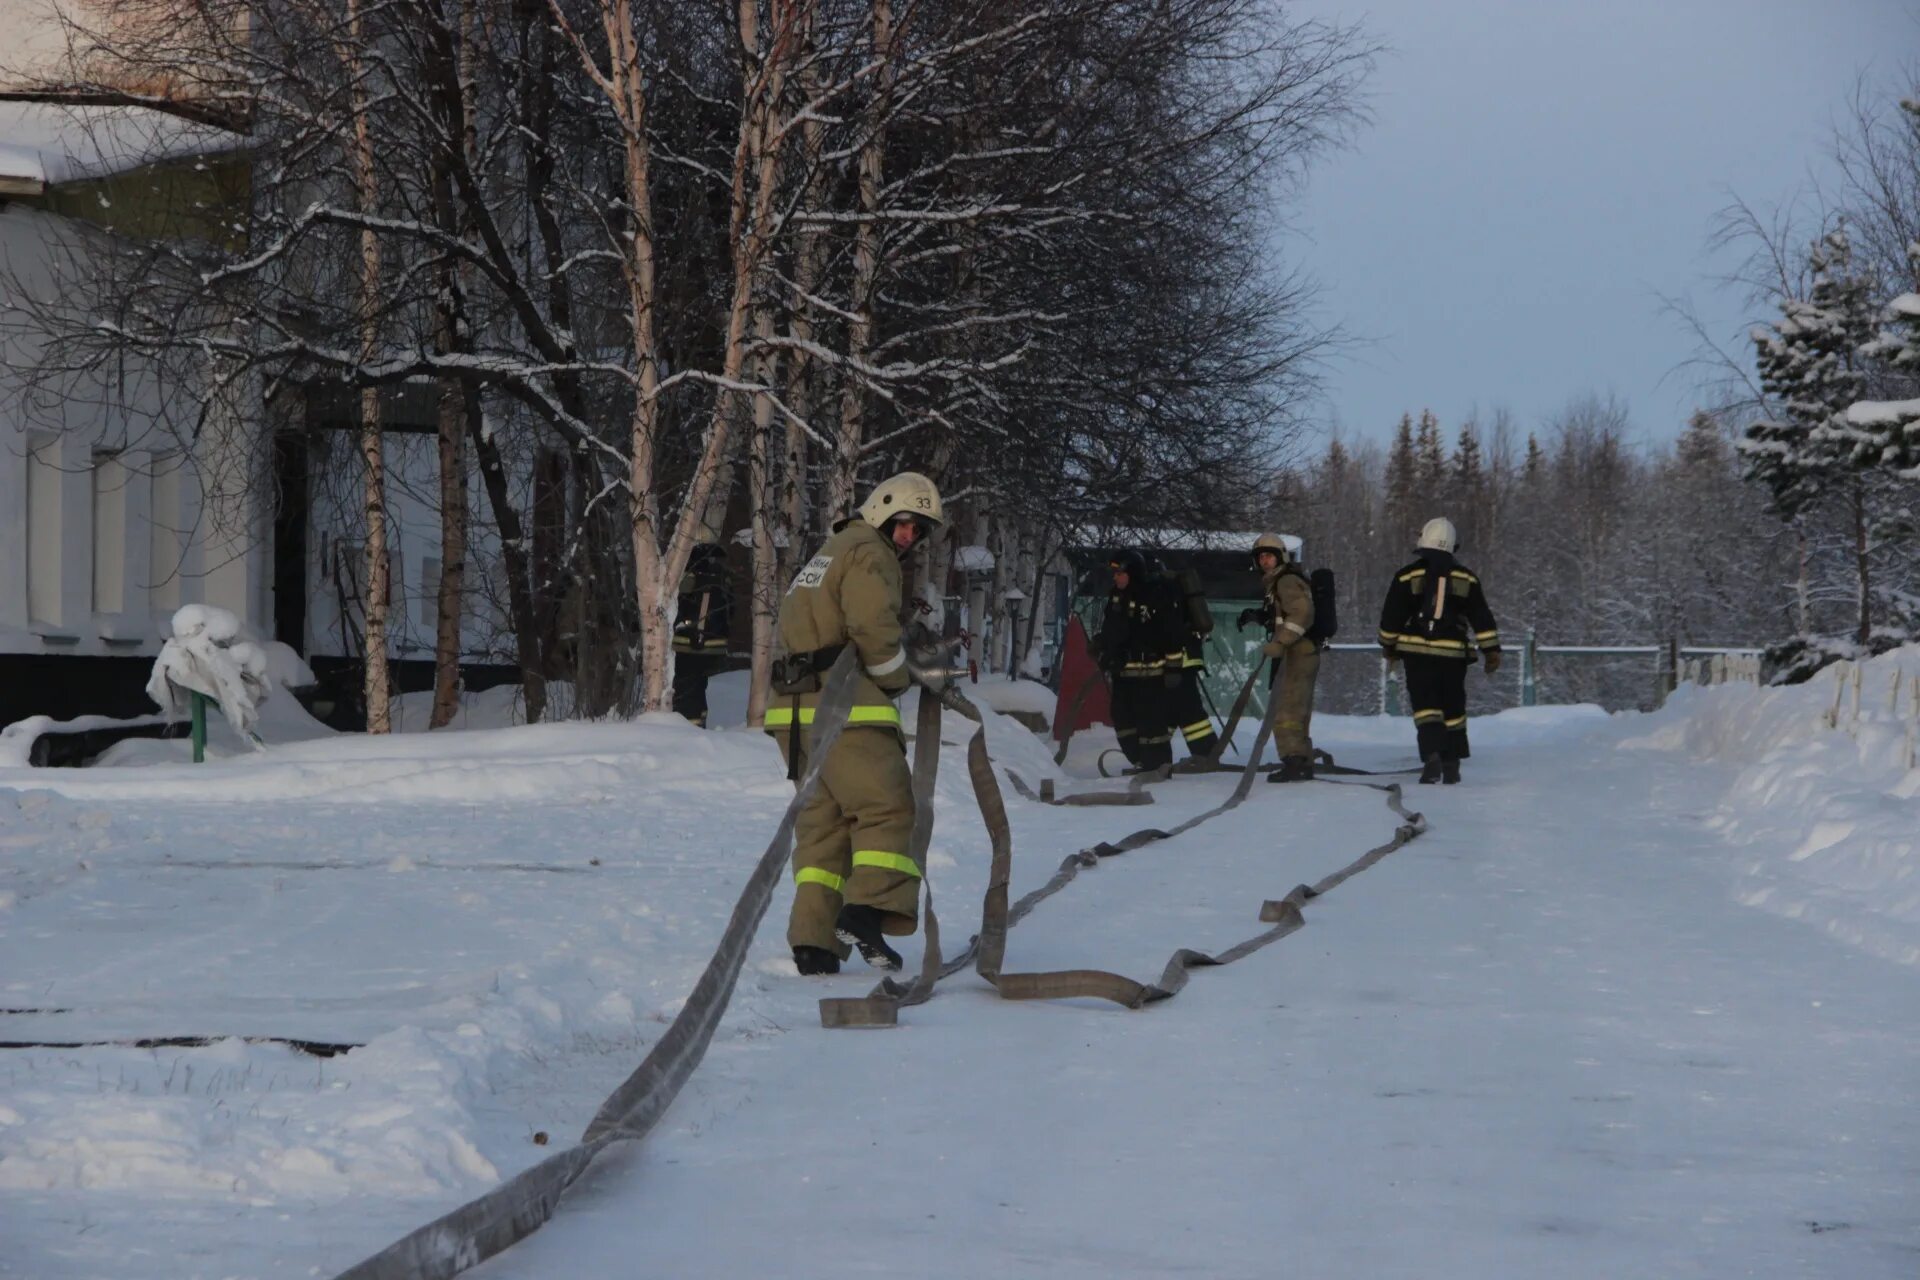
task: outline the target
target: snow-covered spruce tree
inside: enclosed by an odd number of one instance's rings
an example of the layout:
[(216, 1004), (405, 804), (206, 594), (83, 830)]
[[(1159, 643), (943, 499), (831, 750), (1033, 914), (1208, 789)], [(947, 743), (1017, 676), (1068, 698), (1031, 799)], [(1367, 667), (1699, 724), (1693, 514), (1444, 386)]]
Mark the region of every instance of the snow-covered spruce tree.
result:
[[(1920, 292), (1905, 292), (1894, 298), (1885, 309), (1889, 330), (1862, 346), (1863, 357), (1883, 363), (1883, 390), (1892, 393), (1885, 398), (1857, 401), (1849, 407), (1835, 433), (1848, 447), (1850, 464), (1859, 469), (1888, 473), (1905, 482), (1920, 482), (1920, 330)], [(1909, 246), (1909, 258), (1915, 278), (1920, 280), (1920, 240)]]
[(1851, 247), (1843, 226), (1816, 239), (1808, 251), (1809, 286), (1805, 298), (1788, 296), (1780, 301), (1781, 318), (1771, 327), (1756, 327), (1752, 333), (1760, 384), (1769, 411), (1750, 425), (1739, 445), (1749, 477), (1767, 486), (1774, 510), (1787, 521), (1803, 520), (1830, 504), (1843, 508), (1848, 519), (1855, 584), (1854, 642), (1867, 645), (1871, 632), (1873, 546), (1867, 487), (1849, 465), (1853, 452), (1845, 424), (1846, 409), (1859, 399), (1866, 380), (1861, 348), (1873, 337), (1877, 316), (1870, 281), (1852, 270)]

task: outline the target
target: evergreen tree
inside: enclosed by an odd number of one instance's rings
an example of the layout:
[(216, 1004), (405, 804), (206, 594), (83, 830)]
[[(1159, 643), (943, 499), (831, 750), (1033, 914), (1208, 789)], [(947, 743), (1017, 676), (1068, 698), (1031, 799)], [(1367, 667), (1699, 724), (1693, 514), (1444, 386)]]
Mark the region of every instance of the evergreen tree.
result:
[(1697, 473), (1711, 473), (1720, 469), (1728, 457), (1726, 439), (1718, 420), (1706, 410), (1695, 410), (1676, 445), (1676, 461), (1685, 470)]
[(1430, 506), (1445, 506), (1447, 497), (1446, 490), (1447, 471), (1445, 451), (1438, 419), (1430, 409), (1423, 409), (1418, 424), (1415, 449), (1417, 482), (1421, 491), (1419, 499)]
[(1420, 488), (1412, 418), (1404, 413), (1398, 425), (1386, 462), (1383, 532), (1392, 545), (1411, 546), (1420, 502)]
[(1778, 513), (1790, 519), (1804, 512), (1833, 488), (1840, 467), (1856, 452), (1843, 424), (1845, 412), (1859, 397), (1864, 383), (1860, 350), (1873, 334), (1874, 320), (1867, 280), (1851, 273), (1851, 250), (1843, 228), (1834, 230), (1814, 243), (1808, 257), (1813, 280), (1807, 298), (1786, 298), (1780, 303), (1782, 318), (1771, 328), (1757, 328), (1752, 332), (1762, 389), (1776, 410), (1750, 425), (1740, 446), (1750, 477), (1766, 485)]
[(1476, 424), (1470, 419), (1460, 427), (1452, 462), (1450, 486), (1454, 519), (1464, 545), (1479, 549), (1485, 545), (1485, 536), (1490, 526), (1487, 476)]
[[(1890, 468), (1901, 480), (1920, 480), (1920, 399), (1912, 398), (1920, 392), (1920, 293), (1909, 292), (1896, 297), (1886, 308), (1892, 329), (1863, 348), (1862, 355), (1884, 362), (1897, 399), (1855, 402), (1845, 416), (1855, 464), (1868, 468)], [(1909, 246), (1908, 254), (1915, 278), (1920, 280), (1920, 240)]]

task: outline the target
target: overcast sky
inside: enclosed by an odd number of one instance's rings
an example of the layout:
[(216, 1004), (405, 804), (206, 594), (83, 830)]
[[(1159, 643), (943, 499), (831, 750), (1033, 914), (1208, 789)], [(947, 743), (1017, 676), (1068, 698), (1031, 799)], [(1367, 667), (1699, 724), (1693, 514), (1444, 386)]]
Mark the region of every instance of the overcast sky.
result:
[(1704, 251), (1712, 217), (1734, 193), (1763, 206), (1784, 198), (1809, 175), (1861, 72), (1887, 85), (1920, 59), (1920, 0), (1295, 0), (1294, 14), (1362, 21), (1391, 47), (1369, 84), (1375, 123), (1313, 173), (1297, 229), (1284, 250), (1322, 283), (1325, 313), (1371, 342), (1333, 368), (1324, 420), (1349, 437), (1385, 439), (1402, 413), (1431, 406), (1450, 432), (1471, 410), (1506, 406), (1529, 428), (1583, 392), (1619, 395), (1645, 438), (1670, 439), (1695, 404), (1696, 391), (1681, 363), (1694, 340), (1662, 312), (1657, 294), (1689, 293), (1722, 336), (1743, 331), (1741, 301), (1707, 284), (1717, 265)]

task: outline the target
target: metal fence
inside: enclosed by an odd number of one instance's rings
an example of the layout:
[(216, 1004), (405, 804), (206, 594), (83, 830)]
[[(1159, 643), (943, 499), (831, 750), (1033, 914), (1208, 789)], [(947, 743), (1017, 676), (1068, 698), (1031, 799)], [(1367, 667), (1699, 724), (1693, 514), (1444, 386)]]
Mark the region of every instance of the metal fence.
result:
[[(1533, 630), (1524, 629), (1516, 645), (1510, 632), (1501, 670), (1489, 679), (1477, 665), (1468, 685), (1469, 713), (1480, 714), (1522, 706), (1592, 703), (1610, 710), (1652, 710), (1680, 683), (1721, 683), (1731, 680), (1758, 681), (1761, 647), (1684, 645), (1677, 640), (1639, 645), (1568, 645), (1539, 643)], [(1400, 668), (1385, 663), (1376, 642), (1333, 642), (1323, 654), (1315, 696), (1316, 711), (1335, 714), (1402, 714), (1407, 705)], [(1266, 633), (1256, 626), (1241, 632), (1236, 621), (1241, 612), (1262, 602), (1253, 599), (1209, 600), (1215, 626), (1204, 642), (1206, 692), (1220, 712), (1227, 711), (1258, 657)], [(1081, 596), (1073, 604), (1091, 634), (1097, 631), (1103, 600)], [(1254, 693), (1253, 705), (1264, 716), (1267, 693), (1264, 680)]]

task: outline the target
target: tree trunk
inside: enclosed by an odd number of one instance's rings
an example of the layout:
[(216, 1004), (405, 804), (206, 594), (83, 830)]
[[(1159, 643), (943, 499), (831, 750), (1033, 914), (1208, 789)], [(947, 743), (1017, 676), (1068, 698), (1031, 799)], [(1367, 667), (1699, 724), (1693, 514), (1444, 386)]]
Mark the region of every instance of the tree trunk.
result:
[(496, 441), (486, 427), (479, 398), (470, 396), (465, 402), (468, 433), (500, 538), (511, 622), (514, 629), (522, 679), (526, 723), (533, 724), (544, 719), (547, 697), (543, 632), (535, 606), (531, 583), (532, 571), (525, 528), (513, 503), (505, 465)]
[(464, 407), (466, 397), (477, 393), (477, 388), (463, 388), (457, 379), (443, 380), (438, 416), (441, 528), (441, 572), (438, 586), (434, 698), (430, 727), (439, 728), (451, 722), (458, 710), (467, 531), (467, 492)]
[[(775, 576), (777, 580), (789, 580), (812, 548), (806, 513), (808, 439), (801, 423), (810, 423), (817, 404), (815, 393), (820, 376), (819, 362), (797, 345), (784, 365), (785, 402), (791, 415), (784, 421), (785, 449), (778, 506), (786, 541)], [(816, 224), (803, 225), (794, 254), (793, 301), (788, 323), (789, 334), (798, 345), (814, 341), (814, 294), (824, 274), (827, 243), (824, 229)], [(828, 174), (821, 161), (824, 144), (824, 127), (816, 113), (810, 113), (801, 125), (801, 164), (807, 178), (803, 207), (810, 211), (825, 209), (828, 201)], [(811, 103), (818, 94), (817, 74), (809, 63), (800, 76), (801, 99)]]
[[(773, 120), (783, 90), (785, 62), (791, 51), (797, 13), (790, 5), (775, 8), (778, 25), (763, 57), (758, 34), (757, 0), (740, 0), (736, 13), (745, 65), (739, 139), (735, 152), (729, 224), (733, 274), (720, 381), (701, 452), (678, 517), (664, 546), (657, 539), (658, 509), (635, 523), (636, 591), (640, 609), (644, 671), (642, 705), (645, 710), (668, 710), (671, 697), (671, 631), (675, 587), (686, 566), (704, 508), (719, 478), (729, 448), (730, 427), (747, 353), (746, 336), (755, 287), (768, 249), (779, 152)], [(640, 494), (642, 444), (636, 427), (634, 490)], [(648, 439), (647, 477), (651, 479), (651, 443)]]
[(847, 367), (842, 386), (841, 413), (826, 498), (827, 518), (831, 521), (849, 513), (854, 505), (866, 405), (866, 384), (857, 367), (864, 363), (872, 347), (879, 262), (880, 225), (877, 217), (883, 181), (886, 127), (894, 78), (893, 50), (894, 34), (891, 0), (872, 0), (872, 48), (879, 69), (868, 111), (866, 134), (860, 152), (858, 176), (859, 209), (863, 217), (856, 230), (851, 283), (848, 300)]
[[(365, 524), (366, 590), (363, 607), (364, 692), (368, 732), (391, 733), (387, 624), (391, 590), (384, 494), (384, 451), (379, 389), (371, 386), (362, 389), (360, 443)], [(364, 65), (360, 56), (366, 37), (360, 0), (347, 0), (348, 37), (347, 70), (350, 77), (354, 143), (352, 163), (359, 209), (370, 216), (377, 208), (372, 132)], [(371, 228), (361, 233), (359, 310), (361, 328), (359, 358), (363, 366), (371, 363), (378, 354), (381, 262), (379, 237)]]
[[(466, 440), (467, 400), (478, 397), (481, 390), (454, 377), (442, 378), (437, 424), (438, 433), (441, 524), (441, 566), (436, 613), (435, 682), (430, 728), (445, 727), (458, 713), (467, 545), (468, 505)], [(476, 112), (472, 97), (474, 91), (473, 50), (478, 35), (473, 0), (461, 0), (457, 61), (463, 100), (460, 143), (468, 164), (477, 164)], [(464, 321), (465, 267), (443, 266), (438, 308), (439, 342), (442, 352), (465, 351), (468, 345)], [(439, 220), (446, 231), (462, 235), (445, 161), (436, 161), (433, 181)]]
[(1870, 546), (1867, 513), (1867, 497), (1864, 485), (1857, 480), (1850, 485), (1849, 492), (1853, 527), (1854, 555), (1858, 584), (1856, 641), (1864, 647), (1869, 643), (1871, 635), (1871, 575)]
[[(768, 694), (779, 591), (778, 558), (773, 536), (775, 495), (770, 474), (773, 405), (769, 395), (756, 395), (749, 456), (749, 496), (752, 537), (750, 592), (751, 647), (747, 722), (756, 727), (763, 724)], [(755, 381), (770, 387), (776, 377), (771, 350), (763, 343), (773, 335), (773, 319), (770, 308), (763, 303), (756, 308), (755, 333), (763, 344), (755, 358)]]

